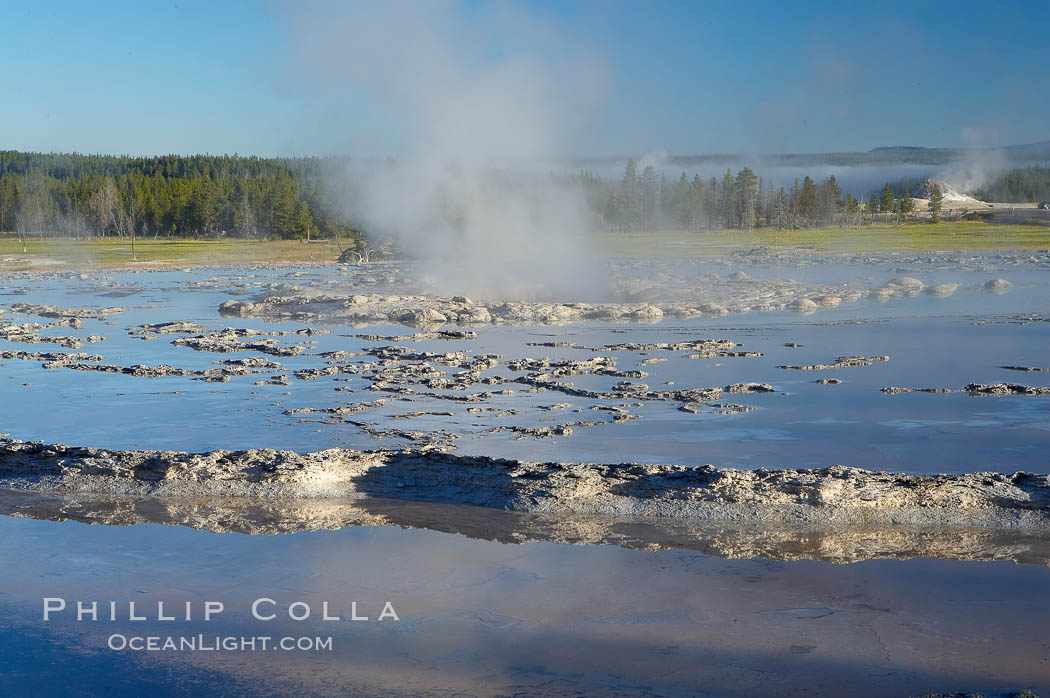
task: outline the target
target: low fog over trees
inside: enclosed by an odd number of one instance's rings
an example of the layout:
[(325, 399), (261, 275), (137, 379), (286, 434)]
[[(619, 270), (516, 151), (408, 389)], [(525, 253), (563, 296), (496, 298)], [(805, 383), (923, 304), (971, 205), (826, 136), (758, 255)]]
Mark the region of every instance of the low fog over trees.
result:
[(606, 190), (600, 198), (605, 202), (600, 212), (606, 227), (623, 231), (670, 229), (695, 230), (726, 228), (751, 230), (757, 227), (798, 228), (828, 225), (853, 225), (859, 222), (860, 203), (849, 193), (845, 199), (834, 175), (818, 184), (807, 176), (789, 188), (768, 186), (763, 178), (746, 166), (734, 174), (730, 169), (721, 179), (713, 177), (706, 181), (696, 174), (691, 178), (684, 172), (674, 181), (657, 175), (653, 167), (647, 166), (639, 176), (635, 160), (629, 160), (623, 178), (618, 184), (604, 183), (592, 175), (580, 181), (588, 187), (603, 186)]
[[(144, 158), (26, 153), (0, 150), (0, 232), (17, 232), (19, 236), (108, 237), (181, 237), (185, 236), (304, 239), (359, 239), (368, 232), (355, 218), (348, 158), (267, 158), (228, 156), (168, 156)], [(491, 187), (526, 187), (544, 178), (582, 197), (597, 226), (615, 231), (746, 229), (764, 228), (791, 229), (826, 226), (854, 226), (875, 217), (900, 223), (916, 211), (911, 194), (925, 183), (924, 179), (901, 179), (861, 199), (841, 189), (834, 175), (818, 182), (807, 176), (786, 186), (775, 186), (748, 167), (706, 179), (684, 171), (674, 179), (628, 160), (622, 179), (609, 179), (589, 172), (532, 175), (492, 170)], [(1050, 167), (1026, 167), (1002, 172), (976, 193), (981, 199), (1004, 202), (1050, 200)], [(923, 213), (935, 221), (941, 210), (936, 204)], [(397, 187), (412, 187), (411, 174), (397, 182)], [(368, 166), (358, 168), (356, 178), (368, 177)]]
[(984, 201), (1014, 202), (1050, 201), (1050, 167), (1043, 166), (1019, 168), (1003, 172), (978, 190), (975, 195)]

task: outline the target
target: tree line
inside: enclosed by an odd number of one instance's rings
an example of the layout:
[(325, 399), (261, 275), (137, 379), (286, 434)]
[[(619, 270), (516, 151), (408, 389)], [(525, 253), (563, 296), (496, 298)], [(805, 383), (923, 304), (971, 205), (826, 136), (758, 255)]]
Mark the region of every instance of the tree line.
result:
[[(346, 174), (347, 158), (269, 158), (209, 155), (141, 157), (27, 153), (0, 150), (0, 232), (17, 231), (21, 236), (104, 237), (232, 236), (248, 238), (308, 239), (321, 237), (363, 244), (367, 232), (356, 225), (345, 203), (345, 191), (338, 194), (327, 183)], [(877, 217), (901, 222), (914, 212), (910, 182), (899, 182), (861, 200), (842, 190), (833, 174), (819, 183), (807, 175), (789, 187), (775, 186), (748, 167), (705, 180), (698, 174), (669, 179), (648, 165), (639, 174), (637, 162), (629, 160), (621, 179), (608, 179), (592, 173), (548, 174), (561, 186), (574, 188), (583, 193), (595, 217), (605, 229), (627, 231), (672, 229), (687, 230), (776, 228), (793, 229), (833, 225), (854, 226)], [(1019, 196), (1050, 186), (1050, 169), (1029, 168), (1005, 174), (997, 181)], [(508, 186), (494, 171), (493, 180), (498, 186)]]
[[(819, 184), (808, 176), (795, 180), (792, 187), (773, 187), (747, 166), (734, 173), (728, 169), (723, 177), (705, 180), (696, 174), (690, 179), (684, 172), (673, 182), (649, 165), (639, 174), (634, 160), (628, 160), (623, 178), (618, 184), (604, 182), (604, 195), (590, 197), (601, 199), (600, 216), (607, 227), (623, 231), (669, 229), (695, 230), (725, 228), (751, 230), (757, 227), (792, 229), (831, 225), (858, 225), (864, 213), (880, 213), (881, 199), (862, 208), (861, 202), (850, 193), (844, 194), (835, 176), (831, 175)], [(590, 176), (580, 178), (581, 183), (592, 188), (603, 185), (601, 180)]]
[(47, 154), (0, 151), (0, 231), (16, 230), (21, 234), (70, 236), (231, 236), (262, 238), (358, 237), (352, 224), (324, 182), (327, 172), (341, 166), (339, 161), (314, 158), (269, 158), (201, 155), (140, 158), (73, 154)]

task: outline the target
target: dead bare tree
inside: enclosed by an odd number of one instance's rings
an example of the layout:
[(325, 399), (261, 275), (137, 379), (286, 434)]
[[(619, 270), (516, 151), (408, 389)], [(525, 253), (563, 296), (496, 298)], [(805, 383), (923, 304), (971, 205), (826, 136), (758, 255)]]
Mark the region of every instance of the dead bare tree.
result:
[(74, 194), (72, 198), (72, 205), (70, 209), (69, 222), (68, 228), (70, 235), (73, 239), (80, 239), (81, 220), (79, 202), (77, 196)]
[(339, 259), (341, 259), (345, 253), (345, 249), (341, 243), (339, 231), (340, 230), (336, 229), (333, 234), (333, 241), (339, 251)]
[(247, 195), (242, 196), (240, 216), (238, 221), (239, 225), (239, 231), (244, 238), (253, 238), (257, 237), (257, 227), (255, 214)]
[(117, 222), (118, 234), (120, 237), (129, 236), (131, 241), (131, 249), (133, 261), (137, 261), (135, 246), (135, 241), (137, 225), (137, 212), (134, 200), (129, 201), (127, 208), (118, 207), (117, 214)]
[[(144, 235), (148, 235), (148, 225), (144, 219), (141, 224), (141, 233)], [(133, 261), (137, 261), (134, 243), (135, 239), (133, 234), (132, 241), (132, 251)]]
[(27, 250), (26, 235), (28, 226), (28, 222), (25, 216), (19, 213), (15, 215), (16, 230), (19, 239), (22, 244), (24, 254), (27, 254)]
[(339, 263), (355, 263), (359, 265), (370, 263), (377, 250), (364, 240), (353, 242), (345, 248), (339, 243), (337, 238), (336, 240), (341, 252), (338, 259)]
[(371, 257), (374, 250), (367, 243), (361, 242), (353, 252), (357, 257), (357, 264), (367, 264), (371, 262)]
[(107, 231), (115, 228), (117, 224), (118, 204), (116, 189), (113, 179), (107, 178), (102, 187), (91, 195), (88, 203), (94, 221), (97, 234), (104, 238)]

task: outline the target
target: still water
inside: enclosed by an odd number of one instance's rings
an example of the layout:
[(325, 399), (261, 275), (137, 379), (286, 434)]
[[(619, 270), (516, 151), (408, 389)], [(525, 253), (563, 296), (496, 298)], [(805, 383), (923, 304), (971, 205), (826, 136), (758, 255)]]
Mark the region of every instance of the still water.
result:
[[(413, 330), (399, 326), (325, 326), (331, 334), (280, 338), (285, 345), (299, 340), (307, 350), (298, 356), (277, 358), (291, 385), (254, 385), (270, 375), (238, 376), (225, 383), (202, 383), (186, 377), (141, 378), (117, 374), (41, 369), (39, 361), (0, 362), (0, 425), (15, 438), (114, 448), (206, 449), (264, 447), (315, 450), (336, 446), (364, 448), (406, 445), (395, 437), (370, 434), (344, 421), (284, 413), (288, 409), (335, 407), (382, 397), (362, 377), (326, 376), (308, 382), (290, 376), (295, 370), (326, 366), (317, 353), (401, 343), (417, 351), (490, 353), (512, 358), (586, 359), (596, 355), (589, 348), (626, 342), (672, 342), (723, 337), (743, 345), (738, 350), (764, 354), (753, 358), (685, 359), (686, 352), (614, 352), (618, 370), (645, 370), (643, 382), (655, 389), (720, 386), (744, 382), (770, 383), (778, 392), (758, 395), (727, 395), (725, 401), (756, 408), (742, 414), (689, 414), (675, 402), (650, 402), (630, 411), (642, 418), (614, 425), (576, 429), (571, 436), (540, 440), (493, 428), (596, 419), (593, 407), (625, 401), (576, 399), (557, 393), (528, 393), (525, 385), (505, 383), (514, 395), (495, 395), (485, 405), (521, 413), (502, 417), (469, 413), (465, 404), (411, 395), (357, 415), (372, 424), (426, 432), (456, 433), (459, 451), (528, 459), (665, 462), (745, 467), (791, 467), (842, 464), (910, 472), (1050, 470), (1050, 398), (1043, 396), (972, 397), (964, 393), (885, 395), (880, 389), (891, 386), (960, 388), (972, 382), (1050, 386), (1050, 372), (1017, 372), (1000, 366), (1050, 367), (1049, 269), (1013, 267), (968, 272), (907, 269), (927, 283), (960, 283), (960, 289), (948, 299), (923, 295), (879, 304), (866, 300), (803, 317), (785, 313), (754, 313), (716, 319), (668, 320), (654, 325), (586, 323), (559, 327), (481, 327), (475, 340), (398, 342), (362, 340), (353, 334), (407, 335)], [(322, 286), (339, 275), (328, 268), (287, 268), (248, 274), (229, 269), (97, 275), (36, 281), (14, 280), (1, 291), (0, 301), (79, 307), (125, 306), (127, 312), (86, 320), (82, 331), (56, 328), (39, 333), (105, 336), (106, 340), (77, 348), (123, 366), (168, 364), (187, 369), (209, 369), (218, 361), (254, 353), (215, 354), (172, 345), (173, 334), (146, 342), (126, 332), (140, 324), (184, 320), (215, 330), (226, 327), (295, 331), (307, 324), (219, 317), (215, 309), (234, 292), (247, 293), (277, 279)], [(896, 275), (893, 268), (827, 266), (798, 269), (748, 269), (755, 276), (830, 279), (863, 276), (876, 285)], [(819, 371), (783, 370), (780, 365), (824, 364), (851, 355), (891, 357), (868, 366)], [(1012, 280), (1015, 290), (1002, 296), (983, 292), (978, 285), (995, 276)], [(577, 387), (608, 391), (619, 378), (574, 376)], [(0, 339), (0, 348), (63, 352), (50, 344), (19, 344)], [(578, 343), (582, 348), (527, 346), (553, 340)], [(10, 312), (5, 322), (40, 321), (36, 317)], [(449, 412), (393, 421), (391, 417), (413, 412)], [(514, 374), (500, 367), (484, 372), (513, 380)], [(554, 413), (541, 407), (570, 402), (571, 408)], [(839, 385), (816, 384), (818, 378), (839, 378)]]
[[(136, 505), (112, 501), (108, 520), (136, 525), (88, 525), (45, 509), (6, 493), (0, 529), (0, 693), (85, 695), (302, 694), (487, 695), (906, 695), (958, 691), (1050, 690), (1050, 570), (1042, 557), (1025, 554), (1036, 543), (1003, 543), (1004, 554), (933, 560), (927, 548), (850, 555), (850, 537), (824, 533), (822, 551), (841, 543), (841, 555), (735, 545), (710, 546), (607, 534), (629, 524), (604, 522), (601, 536), (588, 521), (541, 525), (530, 535), (498, 535), (464, 527), (466, 509), (432, 505), (423, 524), (407, 503), (388, 503), (381, 518), (323, 524), (335, 529), (248, 536), (234, 521), (190, 507), (177, 516), (116, 516)], [(405, 430), (457, 432), (458, 451), (534, 459), (669, 462), (764, 467), (843, 464), (912, 472), (1050, 470), (1050, 396), (972, 397), (965, 393), (885, 395), (884, 386), (960, 388), (970, 382), (1050, 386), (1050, 372), (1016, 372), (1001, 365), (1048, 367), (1050, 275), (1042, 264), (995, 264), (965, 271), (911, 263), (910, 274), (928, 283), (961, 283), (956, 295), (851, 304), (805, 317), (776, 313), (638, 325), (582, 324), (559, 327), (481, 327), (475, 340), (410, 342), (414, 350), (582, 359), (595, 355), (581, 348), (527, 346), (527, 342), (568, 341), (584, 346), (726, 337), (763, 357), (686, 359), (683, 352), (616, 353), (618, 369), (644, 369), (650, 386), (700, 387), (745, 382), (770, 383), (777, 392), (726, 396), (755, 410), (738, 414), (690, 414), (673, 402), (646, 402), (635, 421), (586, 428), (552, 439), (518, 438), (494, 424), (541, 425), (592, 417), (591, 406), (614, 402), (523, 391), (492, 398), (486, 405), (519, 412), (501, 420), (437, 398), (394, 400), (360, 417), (382, 427), (408, 411), (452, 412), (395, 421)], [(222, 383), (41, 368), (39, 361), (0, 362), (0, 429), (17, 438), (116, 448), (369, 448), (407, 445), (395, 436), (375, 437), (353, 424), (285, 414), (285, 409), (337, 406), (378, 397), (362, 376), (255, 386), (270, 375), (239, 376)], [(305, 324), (219, 318), (217, 304), (271, 281), (323, 284), (343, 273), (320, 267), (283, 267), (245, 272), (237, 268), (4, 279), (0, 291), (3, 322), (43, 321), (8, 309), (15, 302), (81, 307), (125, 306), (128, 311), (41, 333), (107, 337), (78, 349), (0, 341), (0, 349), (98, 352), (106, 363), (206, 369), (231, 356), (172, 346), (169, 335), (145, 342), (126, 331), (144, 323), (189, 320), (209, 328), (302, 329)], [(331, 649), (140, 652), (108, 648), (114, 636), (331, 638)], [(281, 375), (325, 365), (319, 352), (360, 350), (380, 343), (351, 334), (409, 335), (407, 328), (327, 326), (298, 357), (279, 357)], [(748, 274), (835, 281), (847, 274), (880, 283), (900, 273), (893, 265), (843, 266), (748, 269)], [(890, 356), (889, 361), (823, 371), (786, 371), (777, 365), (826, 363), (845, 355)], [(1009, 295), (984, 294), (979, 285), (997, 276), (1014, 282)], [(76, 620), (75, 602), (99, 601), (100, 621)], [(576, 386), (607, 391), (619, 378), (576, 376)], [(273, 599), (274, 620), (256, 620), (249, 608), (256, 599)], [(68, 609), (42, 621), (43, 598), (65, 599)], [(223, 602), (224, 610), (206, 623), (200, 616), (207, 601)], [(181, 610), (175, 621), (157, 620), (157, 602)], [(286, 611), (299, 601), (311, 610), (309, 619), (293, 621)], [(541, 409), (564, 400), (584, 416)], [(388, 601), (399, 619), (375, 620)], [(148, 620), (128, 620), (132, 600)], [(816, 384), (820, 377), (840, 378), (839, 385)], [(117, 601), (116, 620), (108, 620), (109, 601)]]
[[(153, 525), (110, 527), (3, 518), (0, 547), (6, 564), (0, 608), (0, 687), (15, 695), (48, 689), (80, 695), (125, 694), (184, 695), (198, 693), (482, 695), (914, 695), (932, 692), (1050, 688), (1049, 569), (1043, 565), (932, 560), (880, 560), (841, 565), (813, 561), (727, 560), (688, 551), (640, 551), (611, 546), (573, 546), (544, 543), (504, 544), (430, 531), (372, 527), (272, 536), (220, 534)], [(113, 636), (166, 636), (331, 638), (331, 651), (112, 651), (106, 647)], [(118, 621), (76, 621), (72, 611), (42, 622), (43, 597), (103, 602), (120, 599)], [(193, 603), (194, 621), (127, 621), (127, 600), (154, 619), (158, 600), (181, 614), (187, 600)], [(301, 600), (314, 611), (308, 621), (289, 621), (285, 609)], [(207, 623), (200, 619), (203, 602), (221, 600), (227, 610)], [(274, 599), (260, 615), (279, 614), (272, 622), (253, 619), (250, 605), (258, 598)], [(401, 620), (373, 620), (389, 600)], [(371, 621), (351, 621), (352, 604)], [(325, 601), (336, 621), (320, 620)]]

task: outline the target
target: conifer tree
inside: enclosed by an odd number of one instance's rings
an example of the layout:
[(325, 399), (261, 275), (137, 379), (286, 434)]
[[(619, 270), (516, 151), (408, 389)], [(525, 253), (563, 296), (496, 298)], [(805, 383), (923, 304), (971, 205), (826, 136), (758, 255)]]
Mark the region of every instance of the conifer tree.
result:
[(890, 185), (887, 181), (881, 195), (880, 210), (886, 212), (892, 211), (894, 209), (895, 199)]
[(734, 217), (735, 200), (734, 183), (734, 179), (730, 169), (727, 169), (726, 173), (723, 178), (720, 188), (718, 204), (718, 209), (719, 217), (723, 226), (732, 228), (735, 222)]
[(754, 172), (745, 166), (737, 174), (734, 186), (736, 201), (736, 214), (741, 226), (750, 232), (754, 228), (756, 216), (756, 200), (758, 179)]
[(639, 222), (641, 196), (637, 173), (636, 164), (633, 159), (629, 159), (625, 168), (625, 174), (621, 182), (621, 200), (620, 204), (622, 221), (625, 230), (635, 230)]
[(901, 207), (902, 211), (906, 216), (914, 211), (915, 207), (914, 199), (912, 198), (910, 194), (906, 193), (901, 200)]
[(805, 176), (799, 194), (799, 216), (806, 222), (811, 224), (815, 219), (817, 212), (817, 190), (814, 182), (809, 176)]
[(935, 182), (931, 182), (929, 187), (928, 198), (929, 196), (928, 209), (931, 214), (931, 222), (935, 223), (939, 221), (943, 198), (940, 186)]
[(859, 209), (859, 202), (855, 199), (851, 193), (847, 193), (845, 201), (846, 221), (847, 225), (854, 225), (856, 220)]

